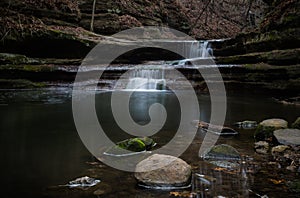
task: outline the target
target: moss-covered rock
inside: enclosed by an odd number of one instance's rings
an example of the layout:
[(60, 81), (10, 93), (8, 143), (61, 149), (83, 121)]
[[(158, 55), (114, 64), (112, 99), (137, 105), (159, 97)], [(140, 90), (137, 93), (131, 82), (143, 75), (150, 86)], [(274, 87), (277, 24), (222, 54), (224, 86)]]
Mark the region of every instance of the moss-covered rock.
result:
[(263, 141), (267, 140), (271, 138), (273, 138), (273, 132), (276, 130), (275, 127), (270, 126), (266, 126), (258, 125), (258, 126), (254, 134), (255, 141)]
[(236, 168), (240, 167), (240, 164), (236, 162), (224, 161), (210, 161), (209, 163), (222, 168), (232, 169), (236, 169)]
[(117, 146), (123, 149), (135, 152), (140, 152), (146, 150), (146, 146), (143, 141), (142, 141), (138, 138), (134, 138), (132, 139), (126, 140), (118, 143)]
[(295, 48), (297, 49), (278, 50), (274, 50), (269, 52), (263, 52), (249, 53), (241, 55), (228, 56), (222, 57), (218, 57), (215, 59), (217, 64), (241, 64), (266, 63), (272, 65), (291, 65), (300, 63), (300, 48)]
[(41, 82), (33, 82), (28, 80), (22, 79), (0, 79), (0, 89), (26, 89), (37, 88), (41, 88), (46, 86), (46, 84)]
[(156, 144), (153, 140), (153, 139), (146, 137), (142, 137), (144, 138), (133, 138), (119, 142), (118, 144), (117, 142), (117, 146), (123, 149), (135, 152), (139, 152), (147, 150), (149, 150)]
[(156, 144), (153, 139), (146, 137), (141, 137), (137, 138), (133, 138), (127, 139), (123, 141), (116, 143), (116, 145), (111, 148), (107, 149), (104, 154), (105, 154), (113, 156), (121, 156), (126, 155), (131, 153), (129, 152), (141, 152), (151, 150)]
[(254, 137), (256, 141), (265, 141), (276, 144), (277, 142), (275, 137), (274, 139), (274, 135), (273, 132), (278, 129), (284, 129), (288, 127), (288, 122), (282, 119), (269, 119), (262, 121), (258, 126), (254, 134)]
[(0, 65), (5, 65), (10, 64), (14, 65), (25, 64), (36, 64), (40, 62), (38, 60), (29, 58), (23, 55), (15, 54), (4, 53), (0, 53)]
[(51, 72), (59, 71), (59, 67), (58, 66), (50, 65), (18, 65), (14, 65), (8, 64), (10, 65), (0, 65), (0, 73), (10, 71), (16, 73), (24, 72), (31, 73), (46, 72), (50, 73)]
[(217, 145), (211, 148), (208, 151), (207, 150), (203, 156), (204, 159), (209, 160), (213, 160), (217, 159), (222, 160), (240, 160), (241, 158), (239, 153), (236, 149), (229, 145), (225, 144), (220, 144), (222, 145)]

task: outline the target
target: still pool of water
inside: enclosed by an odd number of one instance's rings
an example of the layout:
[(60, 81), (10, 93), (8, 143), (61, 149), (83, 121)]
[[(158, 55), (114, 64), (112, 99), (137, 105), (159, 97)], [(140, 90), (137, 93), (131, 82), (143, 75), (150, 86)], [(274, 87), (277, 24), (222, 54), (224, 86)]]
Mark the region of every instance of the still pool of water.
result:
[[(81, 141), (75, 127), (72, 114), (71, 89), (26, 90), (14, 91), (4, 90), (0, 91), (0, 138), (1, 160), (1, 197), (18, 197), (22, 196), (39, 197), (94, 197), (93, 192), (100, 189), (101, 197), (168, 197), (177, 193), (175, 192), (150, 190), (143, 189), (138, 187), (132, 173), (118, 171), (99, 162), (90, 154)], [(198, 181), (194, 182), (192, 187), (183, 192), (182, 197), (190, 196), (189, 192), (193, 192), (195, 197), (223, 196), (234, 197), (256, 197), (247, 190), (253, 188), (261, 194), (268, 194), (270, 198), (282, 193), (293, 198), (294, 194), (283, 191), (280, 187), (273, 188), (266, 178), (248, 177), (248, 180), (240, 180), (237, 175), (222, 175), (211, 171), (211, 166), (204, 164), (198, 156), (202, 136), (200, 131), (194, 141), (188, 149), (181, 157), (193, 166), (194, 172), (208, 174), (218, 179), (214, 186), (208, 187), (197, 185)], [(247, 90), (243, 90), (228, 92), (227, 104), (228, 108), (225, 123), (229, 126), (235, 122), (245, 120), (253, 120), (260, 121), (264, 119), (277, 117), (286, 119), (289, 123), (293, 122), (299, 115), (300, 106), (278, 104), (272, 99), (272, 95), (263, 92), (255, 94)], [(134, 120), (139, 123), (144, 124), (149, 121), (148, 108), (152, 103), (157, 102), (163, 103), (168, 110), (168, 122), (160, 133), (153, 136), (159, 145), (166, 144), (174, 134), (180, 120), (180, 110), (175, 96), (169, 92), (140, 92), (132, 95), (130, 104), (131, 114)], [(111, 140), (118, 141), (128, 137), (115, 123), (110, 108), (110, 100), (111, 92), (99, 92), (96, 96), (96, 103), (97, 113), (103, 115), (100, 119), (104, 129), (109, 131)], [(240, 153), (252, 157), (256, 155), (253, 150), (253, 130), (244, 130), (236, 129), (241, 133), (235, 137), (221, 137), (218, 143), (226, 143), (235, 147)], [(57, 186), (67, 183), (71, 180), (86, 175), (100, 179), (101, 183), (94, 188), (86, 190), (62, 188)], [(200, 118), (205, 121), (209, 121), (210, 115), (210, 97), (206, 94), (198, 94), (200, 109)], [(263, 182), (257, 188), (256, 181)]]

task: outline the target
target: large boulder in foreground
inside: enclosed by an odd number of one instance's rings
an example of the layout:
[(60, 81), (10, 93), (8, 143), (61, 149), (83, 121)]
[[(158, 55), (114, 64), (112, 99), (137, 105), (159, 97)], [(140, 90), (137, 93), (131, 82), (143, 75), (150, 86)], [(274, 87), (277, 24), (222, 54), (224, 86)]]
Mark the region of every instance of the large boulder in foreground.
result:
[(191, 172), (191, 166), (184, 161), (176, 157), (170, 156), (168, 155), (154, 154), (137, 164), (136, 169), (135, 177), (138, 181), (140, 185), (145, 187), (152, 188), (171, 188), (182, 187), (186, 186), (190, 184)]
[(275, 131), (274, 132), (274, 136), (275, 136), (279, 143), (286, 145), (300, 145), (300, 130), (298, 129), (280, 129)]
[(288, 127), (288, 122), (282, 119), (275, 118), (273, 119), (269, 119), (265, 120), (260, 123), (259, 124), (255, 132), (254, 136), (256, 141), (265, 141), (270, 142), (276, 144), (276, 140), (274, 139), (273, 132), (278, 129), (284, 129)]

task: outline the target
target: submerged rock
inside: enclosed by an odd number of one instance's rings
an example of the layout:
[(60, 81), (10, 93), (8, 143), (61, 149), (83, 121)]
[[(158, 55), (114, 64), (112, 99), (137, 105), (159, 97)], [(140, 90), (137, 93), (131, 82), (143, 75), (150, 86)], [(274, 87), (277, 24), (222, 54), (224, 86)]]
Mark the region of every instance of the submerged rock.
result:
[(257, 127), (257, 123), (256, 121), (252, 121), (247, 120), (243, 121), (234, 123), (234, 125), (240, 128), (247, 129), (253, 129)]
[(140, 186), (149, 188), (162, 189), (169, 189), (178, 188), (182, 187), (189, 186), (190, 182), (191, 172), (191, 166), (184, 161), (176, 157), (170, 156), (168, 155), (154, 154), (137, 164), (136, 169), (135, 177), (138, 181)]
[(280, 129), (275, 131), (274, 132), (274, 136), (275, 136), (279, 143), (286, 145), (300, 145), (300, 130), (298, 129)]
[(231, 169), (235, 169), (239, 167), (240, 165), (239, 163), (227, 161), (226, 160), (224, 161), (210, 161), (209, 163), (217, 166), (222, 168)]
[(208, 132), (223, 136), (236, 135), (238, 135), (238, 132), (233, 129), (229, 127), (214, 125), (201, 121), (199, 121), (197, 125), (197, 127), (198, 127), (202, 130), (206, 132)]
[(274, 160), (275, 160), (275, 162), (279, 164), (279, 167), (284, 168), (290, 171), (295, 172), (297, 171), (300, 172), (300, 155), (299, 150), (300, 152), (300, 146), (290, 145), (278, 145), (280, 146), (273, 147), (271, 152)]
[(299, 129), (300, 129), (300, 117), (298, 117), (292, 125), (292, 128)]
[(260, 142), (255, 142), (254, 148), (257, 153), (262, 154), (268, 154), (269, 150), (269, 143), (265, 141), (258, 141)]
[(88, 177), (89, 176), (83, 176), (85, 177), (78, 178), (72, 181), (71, 180), (68, 184), (64, 185), (67, 186), (71, 188), (80, 187), (91, 187), (96, 185), (101, 182), (100, 180)]
[(281, 153), (282, 153), (288, 149), (290, 149), (290, 147), (286, 145), (278, 145), (280, 146), (273, 147), (271, 151), (272, 155), (275, 156)]
[(199, 180), (200, 180), (201, 183), (206, 185), (210, 185), (215, 182), (217, 181), (217, 179), (213, 177), (210, 176), (197, 173), (195, 173), (196, 178)]
[(229, 145), (225, 144), (220, 144), (222, 145), (217, 145), (208, 150), (202, 157), (207, 160), (213, 160), (217, 159), (222, 160), (240, 160), (241, 158), (239, 153), (236, 149)]
[(298, 96), (299, 97), (295, 97), (280, 99), (276, 99), (276, 101), (285, 105), (300, 105), (300, 97)]
[(211, 132), (216, 133), (222, 136), (225, 136), (238, 135), (238, 132), (233, 129), (229, 127), (222, 127), (221, 131), (220, 132), (218, 131), (215, 132), (214, 130), (208, 132)]
[(275, 138), (274, 137), (273, 132), (277, 129), (284, 129), (288, 127), (288, 122), (282, 119), (268, 119), (266, 120), (265, 120), (260, 123), (259, 124), (255, 132), (254, 136), (256, 141), (267, 141), (272, 143), (275, 144), (277, 143)]

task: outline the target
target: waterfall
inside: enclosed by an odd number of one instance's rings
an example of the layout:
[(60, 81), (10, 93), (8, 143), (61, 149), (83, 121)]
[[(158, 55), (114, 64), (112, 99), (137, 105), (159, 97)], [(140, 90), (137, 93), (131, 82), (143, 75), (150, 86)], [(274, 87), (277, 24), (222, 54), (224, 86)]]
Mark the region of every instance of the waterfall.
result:
[[(137, 68), (131, 71), (129, 75), (129, 80), (126, 86), (126, 89), (135, 90), (166, 90), (166, 82), (165, 78), (164, 69), (155, 67), (156, 68)], [(177, 50), (181, 50), (182, 54), (184, 54), (187, 59), (182, 60), (178, 61), (178, 65), (182, 65), (183, 66), (187, 64), (192, 59), (204, 59), (208, 58), (212, 56), (212, 49), (210, 45), (209, 41), (184, 41), (180, 42), (177, 42), (176, 47), (177, 45)]]
[(190, 43), (190, 47), (189, 54), (188, 58), (209, 58), (207, 57), (213, 56), (213, 51), (210, 45), (209, 41), (194, 41)]
[(164, 77), (164, 70), (162, 69), (136, 69), (131, 73), (129, 81), (126, 87), (126, 89), (145, 90), (165, 90), (165, 87), (166, 83)]
[(210, 45), (209, 41), (183, 41), (182, 51), (180, 52), (185, 55), (186, 59), (181, 60), (176, 64), (183, 66), (189, 64), (190, 61), (193, 61), (197, 59), (207, 59), (212, 57), (213, 55), (213, 50), (211, 47), (211, 43)]

